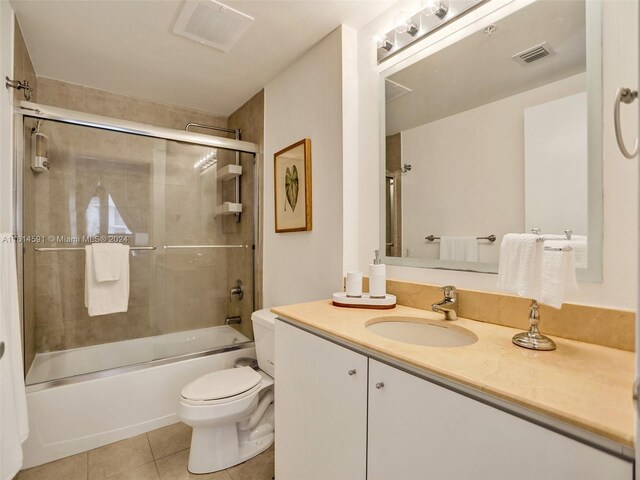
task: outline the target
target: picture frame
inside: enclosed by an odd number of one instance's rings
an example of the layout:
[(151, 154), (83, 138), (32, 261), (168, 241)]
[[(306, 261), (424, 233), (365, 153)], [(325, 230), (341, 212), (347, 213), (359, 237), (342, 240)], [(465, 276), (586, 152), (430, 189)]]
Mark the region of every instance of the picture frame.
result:
[(276, 233), (307, 231), (312, 230), (312, 219), (311, 140), (307, 138), (299, 141), (281, 150), (274, 155), (274, 187), (275, 229)]

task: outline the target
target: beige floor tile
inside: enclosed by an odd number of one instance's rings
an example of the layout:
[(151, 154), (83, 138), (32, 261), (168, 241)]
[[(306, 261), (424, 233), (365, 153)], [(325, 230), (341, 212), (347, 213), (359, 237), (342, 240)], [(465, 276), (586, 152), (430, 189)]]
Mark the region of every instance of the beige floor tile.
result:
[(101, 480), (119, 473), (127, 471), (153, 461), (153, 457), (146, 434), (142, 434), (137, 436), (95, 449), (88, 452), (88, 480)]
[(47, 464), (22, 471), (17, 475), (16, 480), (58, 480), (62, 479), (69, 480), (87, 480), (87, 452), (61, 459)]
[(192, 428), (181, 422), (174, 424), (147, 433), (153, 454), (156, 460), (189, 448), (191, 439)]
[(139, 467), (118, 474), (113, 476), (107, 477), (107, 480), (159, 480), (159, 476), (157, 470), (155, 462), (151, 462)]
[(226, 470), (210, 474), (196, 475), (189, 473), (187, 469), (189, 450), (184, 450), (156, 461), (161, 480), (232, 480)]
[(236, 466), (228, 469), (228, 471), (232, 480), (272, 480), (274, 473), (274, 448), (272, 445), (268, 450), (242, 464)]

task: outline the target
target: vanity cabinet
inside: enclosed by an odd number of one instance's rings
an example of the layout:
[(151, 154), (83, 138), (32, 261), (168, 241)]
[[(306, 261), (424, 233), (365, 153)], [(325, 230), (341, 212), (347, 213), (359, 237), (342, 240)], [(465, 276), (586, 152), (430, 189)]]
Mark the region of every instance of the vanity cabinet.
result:
[(276, 476), (278, 480), (366, 480), (367, 379), (368, 357), (342, 347), (280, 321), (275, 320), (275, 349), (276, 381), (275, 396)]
[(633, 480), (632, 463), (558, 433), (338, 345), (278, 320), (275, 327), (276, 343), (276, 480), (283, 480), (535, 480)]
[(388, 480), (394, 478), (405, 480), (445, 479), (472, 480), (627, 480), (633, 479), (632, 464), (562, 435), (377, 361), (369, 359), (368, 443), (368, 480)]

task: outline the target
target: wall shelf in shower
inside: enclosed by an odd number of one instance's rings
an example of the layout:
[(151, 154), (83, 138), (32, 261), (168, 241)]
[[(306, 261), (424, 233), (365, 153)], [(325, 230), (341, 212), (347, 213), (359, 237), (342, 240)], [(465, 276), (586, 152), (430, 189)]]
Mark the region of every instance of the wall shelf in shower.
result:
[(242, 174), (242, 165), (229, 164), (224, 167), (220, 168), (217, 172), (217, 176), (218, 180), (224, 181), (232, 179), (238, 177)]
[(216, 215), (231, 215), (235, 214), (242, 213), (242, 203), (224, 202), (223, 204), (216, 207)]

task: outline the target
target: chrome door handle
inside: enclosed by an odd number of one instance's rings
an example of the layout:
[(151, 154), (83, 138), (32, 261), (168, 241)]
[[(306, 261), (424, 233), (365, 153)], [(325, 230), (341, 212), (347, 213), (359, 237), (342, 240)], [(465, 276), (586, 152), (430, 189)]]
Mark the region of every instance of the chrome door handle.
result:
[(352, 376), (356, 374), (357, 373), (355, 369), (351, 369), (348, 371), (348, 375)]
[(5, 343), (2, 341), (0, 341), (0, 360), (3, 356), (5, 351)]
[(627, 149), (622, 135), (620, 124), (620, 103), (631, 104), (638, 96), (638, 92), (625, 87), (620, 87), (617, 91), (614, 103), (614, 127), (617, 143), (623, 155), (628, 159), (632, 159), (637, 156), (639, 151), (638, 144), (638, 138), (636, 137), (633, 148), (633, 149), (630, 153)]
[(382, 382), (380, 382), (375, 385), (376, 389), (382, 389), (384, 387), (384, 383)]

